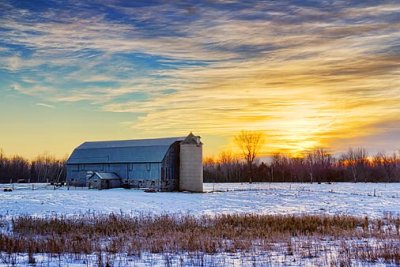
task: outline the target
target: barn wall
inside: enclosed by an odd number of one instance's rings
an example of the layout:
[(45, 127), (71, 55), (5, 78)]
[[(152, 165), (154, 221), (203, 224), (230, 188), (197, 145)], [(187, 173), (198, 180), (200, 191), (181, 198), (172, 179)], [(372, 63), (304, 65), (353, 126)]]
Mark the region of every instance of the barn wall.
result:
[(158, 189), (160, 184), (161, 172), (161, 163), (131, 163), (128, 167), (128, 177), (122, 180), (123, 182), (133, 188), (153, 188)]
[[(117, 174), (120, 178), (124, 179), (128, 177), (128, 163), (123, 163), (119, 164), (113, 163), (111, 164), (103, 164), (106, 172), (109, 172)], [(87, 166), (87, 170), (90, 171), (90, 166), (91, 165)]]
[(161, 163), (125, 163), (119, 164), (115, 163), (111, 164), (105, 163), (107, 164), (81, 164), (67, 165), (67, 180), (70, 185), (79, 186), (86, 186), (87, 182), (86, 179), (86, 175), (88, 171), (97, 172), (111, 172), (116, 174), (122, 179), (125, 184), (128, 184), (132, 187), (140, 188), (143, 187), (149, 187), (158, 188), (161, 182)]
[(128, 177), (126, 178), (133, 179), (160, 179), (161, 175), (160, 174), (160, 163), (133, 163), (128, 165)]
[(74, 164), (72, 165), (67, 165), (67, 183), (72, 186), (86, 186), (86, 171), (78, 164)]
[(170, 148), (167, 153), (162, 163), (161, 170), (161, 185), (160, 189), (163, 191), (173, 191), (178, 190), (179, 186), (179, 173), (180, 175), (179, 169), (180, 149), (179, 142), (175, 142)]

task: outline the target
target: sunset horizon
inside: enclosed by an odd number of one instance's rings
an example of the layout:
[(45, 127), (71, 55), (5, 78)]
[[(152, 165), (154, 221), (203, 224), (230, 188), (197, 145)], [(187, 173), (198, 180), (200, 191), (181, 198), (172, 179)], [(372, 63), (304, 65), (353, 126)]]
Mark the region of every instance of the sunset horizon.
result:
[(233, 138), (242, 130), (263, 132), (265, 143), (259, 154), (263, 158), (279, 153), (297, 156), (317, 148), (323, 148), (334, 154), (345, 152), (350, 148), (364, 147), (370, 154), (399, 152), (400, 145), (400, 4), (395, 1), (287, 1), (271, 2), (211, 1), (207, 2), (141, 1), (132, 3), (121, 1), (6, 1), (0, 2), (0, 89), (2, 96), (0, 100), (1, 149), (7, 156), (18, 155), (31, 159), (46, 152), (59, 158), (68, 157), (75, 147), (86, 141), (120, 140), (186, 136), (191, 132), (202, 137), (205, 157), (217, 156), (222, 151), (238, 151)]

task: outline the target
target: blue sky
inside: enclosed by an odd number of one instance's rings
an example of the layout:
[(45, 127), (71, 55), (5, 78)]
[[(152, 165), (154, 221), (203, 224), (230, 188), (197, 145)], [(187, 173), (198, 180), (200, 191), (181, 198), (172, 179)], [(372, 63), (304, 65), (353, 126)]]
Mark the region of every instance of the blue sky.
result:
[(400, 120), (400, 5), (398, 1), (137, 1), (14, 1), (2, 0), (0, 4), (0, 88), (2, 97), (0, 101), (1, 147), (9, 154), (19, 154), (31, 157), (44, 151), (60, 156), (69, 154), (74, 147), (85, 140), (123, 139), (186, 135), (190, 130), (204, 137), (207, 156), (223, 150), (234, 149), (231, 137), (243, 129), (264, 131), (268, 141), (263, 151), (267, 154), (280, 151), (295, 154), (317, 147), (326, 147), (335, 152), (341, 152), (351, 146), (362, 146), (373, 152), (399, 150)]

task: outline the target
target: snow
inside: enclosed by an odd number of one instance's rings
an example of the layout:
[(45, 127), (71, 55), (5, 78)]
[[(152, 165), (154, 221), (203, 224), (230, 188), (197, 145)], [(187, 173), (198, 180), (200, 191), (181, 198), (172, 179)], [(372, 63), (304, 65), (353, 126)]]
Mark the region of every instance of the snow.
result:
[(146, 193), (141, 190), (114, 189), (101, 191), (84, 189), (64, 188), (54, 190), (53, 186), (39, 185), (34, 185), (34, 191), (31, 184), (14, 185), (14, 192), (4, 192), (0, 187), (0, 217), (11, 217), (21, 215), (45, 216), (55, 214), (65, 214), (70, 215), (90, 212), (99, 213), (121, 213), (128, 214), (149, 213), (153, 214), (174, 213), (188, 213), (197, 215), (206, 214), (235, 213), (280, 214), (342, 214), (359, 216), (380, 217), (388, 213), (395, 215), (400, 215), (400, 184), (362, 183), (307, 184), (295, 183), (279, 183), (229, 184), (217, 183), (215, 184), (204, 184), (204, 188), (207, 193), (182, 193), (178, 192)]
[[(400, 184), (372, 184), (356, 183), (312, 184), (289, 183), (217, 184), (204, 184), (205, 193), (182, 193), (178, 192), (146, 193), (142, 190), (113, 189), (100, 191), (77, 188), (58, 188), (43, 184), (20, 184), (0, 186), (0, 222), (7, 222), (12, 217), (22, 215), (45, 216), (60, 214), (70, 215), (92, 213), (108, 213), (141, 214), (188, 213), (196, 215), (206, 214), (237, 213), (282, 214), (340, 214), (360, 216), (380, 217), (388, 213), (400, 216)], [(178, 254), (158, 254), (144, 253), (139, 257), (120, 254), (104, 256), (111, 257), (115, 266), (179, 266), (183, 258), (186, 266), (198, 265), (229, 266), (253, 266), (254, 262), (267, 266), (281, 265), (290, 266), (313, 266), (334, 265), (335, 260), (340, 253), (341, 240), (333, 241), (329, 239), (320, 243), (324, 246), (317, 245), (316, 249), (326, 248), (327, 250), (315, 252), (316, 257), (304, 257), (300, 254), (288, 255), (285, 251), (286, 244), (276, 244), (277, 248), (267, 252), (241, 253), (221, 253), (213, 255), (203, 254), (195, 255), (185, 252)], [(98, 266), (98, 254), (78, 255), (63, 254), (57, 256), (39, 253), (34, 255), (37, 266)], [(0, 251), (0, 266), (10, 266), (14, 262), (21, 266), (28, 266), (28, 254), (8, 254)], [(351, 266), (362, 266), (366, 263), (351, 259)], [(368, 263), (369, 266), (388, 266), (380, 260), (373, 263)], [(14, 188), (13, 192), (3, 192), (4, 187)], [(2, 231), (10, 231), (4, 223)], [(349, 240), (348, 242), (357, 242), (357, 240)]]

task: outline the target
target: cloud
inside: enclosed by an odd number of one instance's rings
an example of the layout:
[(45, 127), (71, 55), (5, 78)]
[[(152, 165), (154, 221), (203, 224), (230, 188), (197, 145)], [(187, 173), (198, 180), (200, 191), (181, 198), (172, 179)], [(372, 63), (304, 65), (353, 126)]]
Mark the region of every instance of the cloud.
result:
[(97, 10), (89, 3), (78, 4), (67, 1), (68, 8), (52, 7), (39, 12), (24, 8), (16, 8), (9, 4), (7, 13), (0, 17), (0, 32), (6, 48), (0, 49), (0, 59), (6, 70), (13, 72), (14, 87), (18, 92), (53, 102), (85, 102), (96, 105), (99, 110), (118, 113), (132, 113), (134, 132), (177, 135), (190, 129), (207, 134), (215, 134), (227, 137), (243, 129), (261, 129), (266, 133), (269, 143), (264, 152), (269, 153), (279, 150), (294, 153), (317, 146), (341, 147), (339, 140), (353, 140), (381, 133), (380, 125), (400, 115), (399, 73), (400, 51), (398, 45), (400, 38), (399, 5), (392, 1), (352, 3), (344, 1), (322, 2), (307, 5), (294, 1), (275, 1), (251, 3), (228, 1), (192, 3), (164, 2), (129, 6), (115, 1), (99, 2)]
[(370, 154), (373, 154), (383, 152), (385, 153), (388, 152), (400, 151), (400, 145), (398, 136), (400, 136), (400, 122), (398, 118), (394, 118), (391, 120), (380, 121), (374, 124), (367, 127), (375, 130), (371, 132), (367, 132), (362, 129), (363, 135), (344, 138), (339, 138), (334, 140), (334, 145), (339, 152), (347, 151), (351, 147), (363, 147), (368, 146), (368, 150)]
[(22, 62), (21, 58), (18, 56), (14, 56), (6, 58), (4, 60), (6, 67), (7, 68), (12, 71), (16, 71), (19, 70), (20, 67)]
[(36, 107), (37, 106), (48, 108), (53, 109), (56, 107), (53, 105), (42, 103), (36, 103)]

